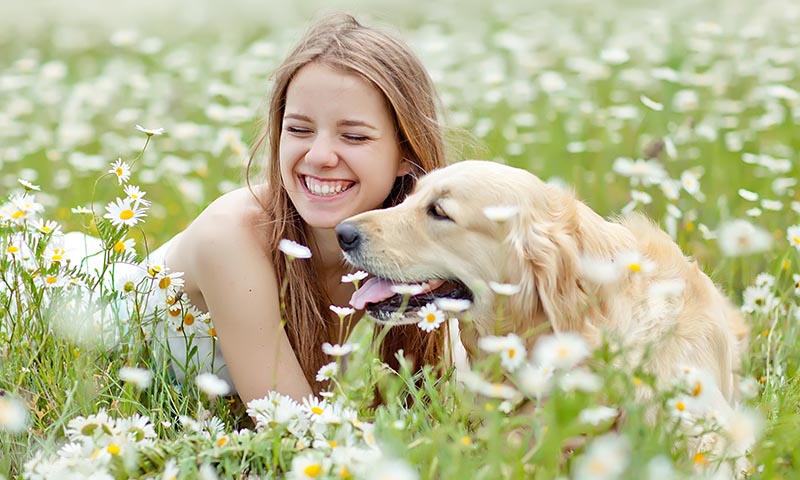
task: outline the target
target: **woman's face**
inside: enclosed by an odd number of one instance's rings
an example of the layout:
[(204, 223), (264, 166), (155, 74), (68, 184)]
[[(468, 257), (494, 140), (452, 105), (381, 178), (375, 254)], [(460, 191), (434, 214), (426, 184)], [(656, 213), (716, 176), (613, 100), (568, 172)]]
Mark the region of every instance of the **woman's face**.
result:
[(393, 120), (383, 95), (362, 77), (317, 63), (310, 63), (299, 70), (288, 86), (279, 150), (280, 168), (283, 184), (299, 214), (309, 226), (317, 228), (331, 228), (352, 215), (379, 207), (389, 194), (397, 176), (409, 173), (409, 163), (402, 160)]

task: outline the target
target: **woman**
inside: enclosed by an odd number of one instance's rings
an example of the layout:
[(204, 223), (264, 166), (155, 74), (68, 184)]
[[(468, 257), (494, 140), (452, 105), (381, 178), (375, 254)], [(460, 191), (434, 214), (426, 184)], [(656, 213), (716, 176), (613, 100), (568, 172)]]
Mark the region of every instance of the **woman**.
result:
[[(267, 146), (267, 178), (264, 184), (236, 190), (217, 199), (183, 232), (169, 242), (163, 262), (173, 271), (184, 272), (183, 300), (189, 299), (196, 308), (210, 313), (215, 329), (217, 354), (220, 349), (230, 378), (243, 402), (263, 396), (272, 389), (299, 399), (320, 389), (314, 379), (317, 369), (329, 361), (320, 349), (324, 342), (339, 343), (340, 322), (329, 306), (347, 306), (354, 287), (340, 279), (351, 271), (342, 258), (333, 229), (338, 222), (361, 211), (395, 205), (409, 193), (418, 175), (444, 164), (444, 144), (437, 116), (437, 102), (433, 85), (420, 61), (405, 44), (388, 33), (362, 25), (349, 15), (328, 16), (312, 26), (276, 72), (266, 126), (254, 146), (247, 172), (263, 146)], [(443, 334), (428, 335), (412, 325), (391, 328), (381, 347), (383, 359), (391, 364), (398, 348), (419, 363), (435, 363), (441, 358)], [(284, 237), (311, 248), (312, 258), (288, 262), (277, 246)], [(285, 319), (281, 319), (281, 285), (285, 285)], [(349, 334), (360, 315), (359, 311), (344, 329)], [(173, 343), (173, 354), (186, 348)]]

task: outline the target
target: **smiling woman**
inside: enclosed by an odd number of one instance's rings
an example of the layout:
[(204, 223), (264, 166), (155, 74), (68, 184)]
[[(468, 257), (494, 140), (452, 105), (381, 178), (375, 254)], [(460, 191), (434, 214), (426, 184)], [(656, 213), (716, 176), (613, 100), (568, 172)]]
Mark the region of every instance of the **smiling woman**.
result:
[[(342, 318), (329, 307), (347, 305), (354, 291), (352, 282), (342, 283), (354, 272), (344, 263), (333, 228), (344, 219), (358, 213), (399, 203), (413, 187), (417, 176), (444, 164), (444, 146), (437, 113), (438, 101), (431, 81), (420, 61), (402, 41), (386, 31), (362, 25), (349, 15), (332, 15), (314, 23), (276, 72), (265, 129), (254, 144), (251, 165), (263, 145), (267, 147), (267, 181), (231, 192), (216, 200), (164, 249), (164, 262), (171, 270), (185, 272), (181, 301), (188, 301), (213, 318), (216, 336), (206, 339), (224, 365), (239, 396), (246, 402), (275, 390), (299, 399), (324, 387), (316, 381), (318, 370), (328, 362), (321, 345), (343, 343), (363, 312)], [(396, 366), (395, 353), (400, 349), (418, 365), (442, 360), (445, 332), (441, 330), (428, 334), (412, 325), (393, 328), (386, 334), (381, 347), (383, 359)], [(308, 247), (312, 258), (288, 261), (278, 244), (288, 240)]]

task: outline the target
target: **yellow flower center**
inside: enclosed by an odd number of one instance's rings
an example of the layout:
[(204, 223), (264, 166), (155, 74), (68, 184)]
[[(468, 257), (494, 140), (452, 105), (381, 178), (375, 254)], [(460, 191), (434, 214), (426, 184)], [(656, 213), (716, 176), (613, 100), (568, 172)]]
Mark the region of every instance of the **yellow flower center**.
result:
[(119, 217), (123, 220), (128, 220), (134, 217), (134, 213), (132, 209), (127, 209), (120, 212)]
[(160, 266), (154, 265), (156, 266), (153, 266), (148, 269), (148, 273), (153, 276), (154, 276), (162, 270)]
[(563, 346), (562, 346), (558, 348), (557, 353), (557, 357), (561, 359), (567, 358), (569, 355), (569, 349)]
[(344, 466), (342, 466), (339, 473), (339, 477), (343, 479), (347, 479), (351, 478), (351, 475), (347, 468)]
[(696, 383), (692, 391), (692, 395), (695, 397), (699, 396), (702, 392), (702, 385), (700, 382), (696, 382)]
[(702, 452), (698, 452), (693, 458), (694, 463), (699, 464), (704, 464), (707, 462), (705, 456), (706, 455)]
[(123, 286), (123, 291), (128, 293), (134, 291), (135, 287), (134, 282), (129, 280)]
[(322, 469), (321, 465), (317, 464), (311, 464), (304, 468), (303, 471), (304, 474), (312, 478), (315, 478), (320, 475)]
[(312, 407), (311, 410), (314, 414), (319, 415), (320, 415), (323, 413), (323, 409), (315, 406), (316, 407)]
[(219, 438), (216, 443), (217, 447), (221, 447), (225, 445), (228, 441), (228, 437), (227, 436), (223, 436)]
[(642, 379), (636, 376), (633, 376), (632, 378), (632, 382), (634, 385), (635, 386), (641, 386), (643, 382)]
[(25, 216), (27, 213), (28, 212), (21, 210), (19, 210), (12, 214), (12, 218), (14, 219), (18, 219)]
[(115, 170), (115, 172), (118, 176), (122, 176), (124, 172), (124, 171), (121, 167), (117, 167)]
[(795, 245), (800, 245), (800, 237), (798, 236), (793, 236), (792, 241)]
[(181, 308), (179, 307), (175, 307), (177, 308), (170, 308), (168, 311), (168, 312), (171, 316), (176, 317), (180, 315), (181, 313)]
[(516, 351), (514, 348), (510, 348), (508, 351), (508, 354), (509, 358), (514, 358), (515, 354), (516, 356)]
[(676, 409), (680, 411), (685, 411), (686, 407), (684, 403), (682, 401), (678, 401), (676, 404)]
[(49, 276), (45, 278), (45, 282), (49, 284), (53, 284), (56, 283), (57, 279), (57, 277), (53, 276)]
[(166, 276), (161, 279), (160, 280), (158, 284), (160, 289), (164, 289), (168, 288), (171, 284), (171, 278), (168, 276)]
[(692, 221), (688, 221), (687, 223), (686, 221), (685, 230), (688, 232), (692, 232), (695, 228), (695, 226), (693, 222)]
[(184, 318), (184, 324), (188, 326), (190, 326), (194, 323), (195, 319), (194, 315), (190, 313), (187, 313)]
[(124, 243), (121, 239), (114, 244), (113, 249), (115, 253), (120, 253), (124, 252), (126, 248)]
[(465, 446), (469, 446), (472, 445), (472, 441), (469, 436), (462, 436), (460, 440), (461, 444)]
[(588, 467), (588, 471), (593, 474), (599, 476), (607, 474), (609, 470), (608, 465), (599, 459), (595, 459), (589, 463)]
[(436, 315), (432, 313), (428, 313), (425, 318), (428, 323), (434, 323), (436, 320)]
[(93, 459), (97, 458), (97, 457), (100, 453), (102, 450), (103, 449), (98, 449), (93, 452), (90, 458)]
[(13, 253), (11, 254), (19, 252), (20, 248), (14, 245), (10, 245), (7, 249), (7, 253)]
[(337, 442), (333, 440), (328, 441), (328, 442), (331, 448), (336, 448), (338, 446), (338, 442)]
[(628, 265), (628, 269), (633, 272), (641, 272), (642, 268), (641, 264), (639, 263), (635, 263), (635, 262)]
[(207, 333), (211, 336), (215, 337), (216, 336), (216, 332), (215, 328), (212, 328), (208, 329)]
[(116, 455), (120, 453), (120, 449), (121, 450), (119, 446), (115, 444), (110, 444), (107, 448), (108, 453), (112, 455)]
[(46, 226), (42, 226), (40, 229), (41, 232), (46, 233), (50, 233), (52, 229), (50, 227)]

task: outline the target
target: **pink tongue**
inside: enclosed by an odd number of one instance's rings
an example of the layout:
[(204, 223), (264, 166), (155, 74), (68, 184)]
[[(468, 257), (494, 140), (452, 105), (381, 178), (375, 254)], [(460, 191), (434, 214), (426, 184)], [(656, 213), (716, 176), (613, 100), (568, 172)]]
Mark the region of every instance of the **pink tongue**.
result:
[[(397, 294), (391, 290), (391, 286), (403, 284), (399, 282), (395, 282), (379, 277), (373, 277), (366, 281), (352, 296), (350, 300), (350, 305), (359, 310), (363, 309), (368, 303), (378, 303)], [(433, 280), (428, 282), (428, 287), (420, 294), (429, 292), (442, 285), (444, 280)]]

